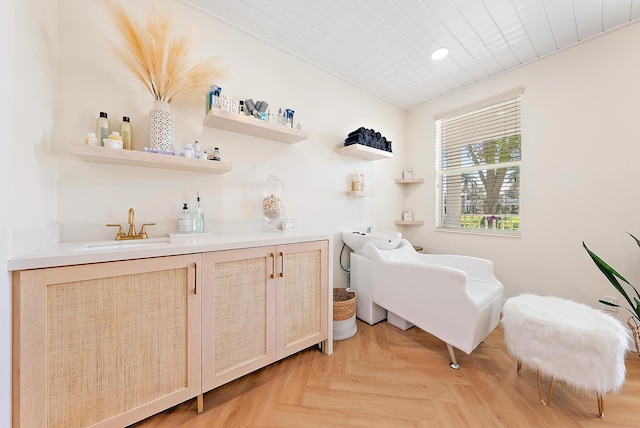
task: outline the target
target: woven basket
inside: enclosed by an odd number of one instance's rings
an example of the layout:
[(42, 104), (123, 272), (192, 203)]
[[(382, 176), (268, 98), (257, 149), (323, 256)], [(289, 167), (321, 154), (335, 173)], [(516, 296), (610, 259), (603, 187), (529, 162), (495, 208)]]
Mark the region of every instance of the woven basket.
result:
[(333, 288), (333, 321), (342, 321), (348, 319), (354, 315), (356, 311), (356, 293), (354, 290), (345, 288)]

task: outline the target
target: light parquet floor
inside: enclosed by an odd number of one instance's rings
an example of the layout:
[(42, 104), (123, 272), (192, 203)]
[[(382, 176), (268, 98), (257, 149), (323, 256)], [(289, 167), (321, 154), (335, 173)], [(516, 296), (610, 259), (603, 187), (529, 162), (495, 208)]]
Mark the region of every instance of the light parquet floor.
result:
[[(136, 424), (136, 428), (167, 427), (281, 428), (346, 427), (386, 428), (457, 427), (640, 427), (640, 356), (630, 352), (626, 358), (627, 378), (622, 390), (618, 395), (605, 396), (605, 418), (598, 417), (596, 397), (572, 390), (560, 382), (555, 385), (551, 407), (545, 407), (538, 399), (536, 373), (525, 369), (520, 376), (516, 374), (516, 363), (507, 353), (501, 328), (496, 329), (471, 355), (456, 351), (461, 370), (455, 371), (448, 367), (448, 356), (445, 344), (416, 327), (403, 332), (385, 322), (370, 326), (358, 320), (358, 333), (348, 340), (335, 342), (333, 356), (324, 355), (316, 348), (309, 349), (223, 386), (204, 395), (204, 413), (197, 415), (195, 400), (191, 400)], [(544, 389), (548, 389), (548, 380), (544, 380)]]

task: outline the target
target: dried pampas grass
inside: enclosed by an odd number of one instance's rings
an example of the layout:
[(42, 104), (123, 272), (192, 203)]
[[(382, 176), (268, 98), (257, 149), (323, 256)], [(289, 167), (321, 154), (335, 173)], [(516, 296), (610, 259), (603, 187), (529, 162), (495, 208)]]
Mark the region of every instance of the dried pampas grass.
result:
[(155, 100), (161, 100), (170, 103), (178, 93), (190, 90), (198, 90), (202, 92), (218, 79), (226, 75), (219, 63), (219, 58), (213, 57), (189, 67), (187, 63), (189, 34), (177, 37), (169, 37), (172, 22), (170, 13), (158, 11), (155, 4), (151, 4), (148, 14), (146, 24), (140, 24), (131, 19), (127, 14), (124, 7), (116, 0), (107, 0), (109, 10), (122, 38), (123, 43), (121, 47), (112, 44), (115, 54), (145, 86), (153, 96)]

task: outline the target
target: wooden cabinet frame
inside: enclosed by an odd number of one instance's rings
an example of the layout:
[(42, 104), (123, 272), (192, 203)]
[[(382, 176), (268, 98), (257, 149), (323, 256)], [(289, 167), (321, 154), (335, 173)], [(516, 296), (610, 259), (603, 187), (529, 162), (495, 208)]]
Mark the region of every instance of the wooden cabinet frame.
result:
[[(203, 257), (203, 308), (202, 347), (203, 351), (202, 372), (203, 392), (208, 391), (301, 350), (328, 340), (328, 240), (302, 243), (205, 253)], [(221, 352), (221, 347), (244, 351), (231, 362), (225, 359), (230, 355)], [(234, 272), (243, 269), (248, 273), (241, 278), (234, 277)], [(223, 294), (231, 297), (225, 302), (217, 301)], [(297, 307), (286, 299), (294, 299), (303, 306)], [(248, 311), (249, 315), (243, 315), (242, 311)], [(233, 319), (236, 314), (242, 315)]]
[[(200, 292), (196, 271), (200, 263), (200, 254), (196, 254), (22, 271), (13, 272), (13, 427), (40, 427), (65, 425), (124, 426), (197, 396), (201, 392), (200, 313)], [(123, 337), (134, 337), (140, 323), (127, 324), (125, 313), (131, 314), (131, 320), (153, 317), (135, 311), (138, 304), (140, 311), (163, 306), (168, 314), (179, 309), (181, 315), (174, 320), (173, 332), (178, 338), (175, 346), (173, 337), (167, 335), (138, 344), (129, 341), (123, 347), (111, 346)], [(174, 373), (165, 372), (160, 380), (145, 376), (144, 368), (157, 366), (175, 368)], [(48, 368), (52, 359), (56, 357), (56, 348), (70, 364), (62, 374), (54, 373), (59, 367)], [(113, 337), (112, 343), (82, 343), (74, 338), (83, 332), (87, 337), (96, 329), (103, 342)], [(122, 384), (122, 376), (128, 376), (140, 383), (119, 389), (118, 379)], [(91, 314), (104, 309), (107, 314), (111, 307), (115, 316), (105, 317)], [(78, 403), (77, 394), (93, 394), (86, 403)], [(74, 313), (74, 308), (88, 308), (84, 318)], [(129, 305), (128, 311), (118, 311), (119, 305)], [(159, 326), (148, 325), (149, 331), (161, 330)], [(166, 355), (166, 348), (176, 351)], [(94, 387), (91, 382), (100, 383), (101, 387)], [(52, 385), (62, 385), (52, 392)], [(162, 286), (154, 286), (159, 278)], [(61, 327), (54, 330), (51, 324)], [(54, 418), (60, 413), (60, 421)], [(71, 296), (73, 301), (65, 301)]]

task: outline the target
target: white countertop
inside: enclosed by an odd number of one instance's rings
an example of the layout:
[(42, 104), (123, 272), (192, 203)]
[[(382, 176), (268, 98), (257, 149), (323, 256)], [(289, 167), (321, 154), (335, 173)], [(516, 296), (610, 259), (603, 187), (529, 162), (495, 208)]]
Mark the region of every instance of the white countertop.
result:
[(7, 264), (10, 271), (104, 262), (196, 253), (224, 250), (285, 244), (323, 240), (332, 240), (332, 234), (312, 234), (299, 231), (278, 231), (269, 233), (263, 232), (223, 234), (217, 234), (202, 236), (191, 234), (186, 237), (170, 238), (151, 238), (142, 240), (110, 241), (91, 241), (65, 242), (9, 259)]

